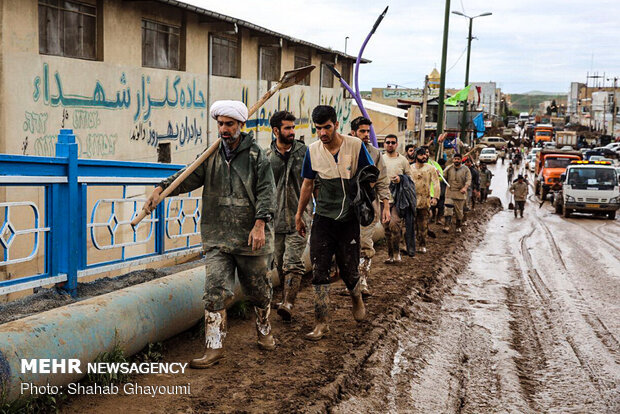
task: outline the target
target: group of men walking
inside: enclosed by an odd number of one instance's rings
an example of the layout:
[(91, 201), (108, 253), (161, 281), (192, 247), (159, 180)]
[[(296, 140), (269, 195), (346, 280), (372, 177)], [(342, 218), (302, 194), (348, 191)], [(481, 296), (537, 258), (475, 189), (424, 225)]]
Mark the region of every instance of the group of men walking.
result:
[[(220, 142), (217, 152), (208, 158), (172, 192), (172, 196), (202, 187), (201, 235), (206, 265), (205, 289), (203, 299), (205, 307), (205, 345), (203, 354), (189, 363), (194, 368), (206, 368), (223, 359), (227, 322), (226, 309), (234, 298), (235, 274), (255, 311), (258, 347), (267, 350), (274, 349), (276, 344), (269, 320), (273, 287), (268, 273), (274, 265), (283, 284), (283, 300), (276, 306), (278, 315), (287, 322), (293, 319), (295, 301), (305, 269), (302, 257), (309, 239), (314, 294), (315, 326), (305, 337), (316, 342), (329, 333), (331, 272), (335, 261), (339, 275), (350, 293), (352, 314), (356, 321), (364, 320), (366, 313), (363, 297), (372, 294), (367, 283), (374, 253), (373, 234), (379, 219), (385, 231), (389, 263), (401, 262), (400, 243), (404, 223), (407, 254), (415, 255), (415, 233), (419, 252), (426, 253), (426, 240), (431, 212), (444, 197), (448, 225), (454, 211), (459, 232), (465, 198), (472, 176), (456, 154), (453, 165), (444, 172), (439, 165), (429, 163), (428, 148), (417, 148), (413, 164), (397, 151), (398, 139), (392, 135), (385, 136), (385, 155), (369, 142), (371, 120), (360, 116), (352, 121), (350, 135), (340, 135), (336, 112), (331, 106), (319, 105), (311, 113), (318, 140), (307, 146), (295, 138), (295, 115), (286, 111), (277, 111), (269, 120), (275, 139), (265, 152), (250, 135), (242, 131), (249, 115), (247, 107), (240, 101), (217, 101), (210, 107), (210, 116), (216, 120)], [(368, 193), (375, 212), (373, 221), (366, 226), (360, 226), (359, 207), (352, 202), (352, 188), (371, 188)], [(183, 170), (158, 184), (144, 206), (149, 212), (154, 208), (160, 195)]]

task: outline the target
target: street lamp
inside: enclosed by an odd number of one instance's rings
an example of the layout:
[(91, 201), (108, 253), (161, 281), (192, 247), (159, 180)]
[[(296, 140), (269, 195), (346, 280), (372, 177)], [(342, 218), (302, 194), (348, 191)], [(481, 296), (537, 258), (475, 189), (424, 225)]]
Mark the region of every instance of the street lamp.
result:
[(350, 36), (346, 36), (345, 39), (344, 53), (346, 54), (347, 50), (347, 45), (349, 37)]
[[(490, 12), (483, 13), (479, 15), (471, 17), (464, 14), (464, 13), (457, 11), (452, 11), (452, 13), (461, 16), (465, 17), (469, 19), (469, 33), (468, 38), (467, 59), (466, 68), (465, 83), (465, 87), (467, 87), (469, 80), (469, 73), (470, 57), (472, 34), (472, 25), (473, 19), (480, 17), (489, 16), (493, 14)], [(463, 138), (466, 133), (467, 102), (466, 100), (463, 106), (463, 112), (461, 126), (461, 137)]]

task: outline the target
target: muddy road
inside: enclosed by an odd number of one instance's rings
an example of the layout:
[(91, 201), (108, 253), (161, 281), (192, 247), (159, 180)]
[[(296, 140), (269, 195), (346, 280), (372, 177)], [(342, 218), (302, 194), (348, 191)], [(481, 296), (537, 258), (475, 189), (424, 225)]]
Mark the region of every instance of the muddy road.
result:
[[(515, 219), (509, 210), (501, 210), (489, 203), (476, 209), (462, 235), (444, 235), (436, 224), (430, 227), (438, 236), (430, 241), (428, 254), (405, 259), (403, 265), (384, 265), (385, 249), (379, 246), (370, 283), (374, 295), (367, 300), (368, 321), (358, 324), (352, 320), (349, 300), (340, 281), (332, 285), (332, 334), (320, 343), (305, 342), (302, 335), (313, 327), (312, 298), (307, 279), (299, 296), (296, 317), (292, 324), (282, 323), (274, 312), (271, 317), (278, 348), (272, 353), (263, 353), (256, 348), (253, 321), (232, 320), (228, 337), (228, 358), (211, 370), (190, 370), (187, 375), (138, 376), (133, 381), (142, 385), (191, 385), (191, 395), (147, 396), (85, 396), (71, 399), (61, 409), (65, 412), (301, 412), (486, 413), (497, 412), (620, 413), (620, 222), (579, 216), (568, 220), (553, 214), (548, 202), (541, 209), (535, 196), (526, 202), (525, 219)], [(202, 338), (194, 330), (166, 342), (165, 362), (186, 361), (201, 352)], [(509, 204), (504, 166), (490, 166), (495, 175), (492, 195), (501, 198), (504, 208)]]
[[(365, 411), (471, 413), (501, 412), (620, 413), (620, 227), (617, 221), (581, 216), (567, 220), (555, 215), (548, 202), (539, 208), (539, 199), (532, 195), (526, 204), (525, 217), (515, 219), (511, 211), (503, 211), (495, 215), (487, 225), (484, 237), (450, 294), (446, 296), (427, 336), (423, 337), (414, 333), (417, 328), (415, 321), (404, 319), (363, 367), (371, 388), (362, 392), (354, 392), (333, 407), (333, 412), (361, 412)], [(509, 200), (505, 170), (501, 164), (490, 168), (494, 172), (493, 195), (501, 198), (506, 207)]]

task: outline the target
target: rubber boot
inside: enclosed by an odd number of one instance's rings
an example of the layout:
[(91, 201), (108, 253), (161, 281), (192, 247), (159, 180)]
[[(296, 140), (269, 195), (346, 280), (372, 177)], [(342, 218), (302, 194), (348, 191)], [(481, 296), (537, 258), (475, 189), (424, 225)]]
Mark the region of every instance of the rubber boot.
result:
[(204, 369), (216, 364), (224, 358), (223, 341), (226, 335), (227, 325), (227, 320), (226, 309), (215, 312), (212, 312), (205, 310), (205, 348), (203, 356), (190, 361), (190, 367), (197, 369)]
[(452, 216), (446, 216), (445, 219), (445, 225), (443, 229), (442, 229), (444, 233), (449, 233), (450, 231), (451, 224), (452, 220)]
[(292, 311), (297, 294), (298, 293), (301, 281), (301, 275), (297, 274), (289, 273), (285, 275), (284, 281), (283, 290), (284, 295), (282, 304), (278, 307), (277, 314), (284, 320), (288, 322), (292, 320)]
[(358, 282), (351, 292), (350, 291), (352, 302), (352, 312), (355, 320), (359, 322), (364, 320), (366, 315), (366, 311), (361, 292), (361, 280), (358, 280)]
[(330, 330), (329, 325), (330, 300), (329, 295), (329, 285), (314, 285), (315, 293), (314, 301), (315, 307), (315, 320), (316, 324), (314, 328), (310, 333), (306, 334), (305, 338), (312, 341), (318, 341), (328, 334)]
[(462, 231), (461, 227), (462, 225), (462, 221), (457, 219), (456, 221), (455, 230), (457, 233), (461, 233)]
[(361, 293), (363, 297), (371, 296), (367, 281), (367, 277), (368, 277), (371, 265), (372, 259), (361, 256), (358, 270), (360, 275)]
[(256, 315), (257, 343), (259, 347), (264, 350), (273, 350), (275, 347), (275, 340), (272, 335), (271, 330), (270, 322), (269, 321), (270, 307), (263, 309), (254, 306), (254, 308)]

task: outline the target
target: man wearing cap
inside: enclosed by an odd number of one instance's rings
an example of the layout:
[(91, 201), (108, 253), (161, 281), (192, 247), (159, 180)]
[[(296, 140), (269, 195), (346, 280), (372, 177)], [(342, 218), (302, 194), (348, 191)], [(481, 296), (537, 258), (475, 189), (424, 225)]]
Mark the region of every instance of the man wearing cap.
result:
[[(224, 357), (223, 342), (226, 335), (226, 309), (231, 303), (234, 297), (235, 271), (245, 293), (255, 309), (258, 347), (268, 350), (274, 349), (275, 343), (268, 318), (272, 293), (272, 286), (268, 274), (270, 259), (274, 249), (271, 223), (275, 210), (275, 185), (271, 166), (262, 149), (250, 135), (241, 131), (248, 117), (248, 108), (240, 101), (217, 101), (211, 106), (210, 116), (217, 121), (218, 134), (221, 139), (217, 151), (183, 181), (170, 195), (174, 196), (202, 188), (201, 235), (206, 265), (205, 291), (203, 298), (205, 309), (205, 349), (202, 357), (191, 360), (190, 366), (194, 368), (206, 368), (216, 363)], [(145, 206), (148, 210), (152, 210), (161, 193), (182, 171), (162, 181), (149, 198)]]
[(528, 193), (528, 186), (524, 179), (524, 175), (518, 175), (517, 181), (510, 186), (510, 191), (514, 196), (516, 207), (515, 205), (514, 214), (515, 218), (517, 218), (518, 211), (520, 213), (520, 217), (523, 218), (524, 207)]
[(455, 153), (452, 160), (453, 164), (448, 167), (444, 173), (448, 187), (446, 192), (445, 209), (446, 214), (444, 232), (449, 233), (453, 215), (456, 216), (455, 224), (456, 232), (461, 232), (461, 225), (464, 215), (464, 210), (468, 189), (471, 185), (472, 179), (471, 172), (467, 166), (462, 165), (462, 158), (460, 154)]
[(411, 167), (412, 174), (415, 185), (417, 202), (416, 209), (416, 219), (417, 229), (416, 233), (419, 247), (418, 251), (422, 253), (426, 253), (426, 239), (428, 231), (428, 223), (430, 215), (430, 206), (437, 204), (437, 198), (431, 195), (431, 184), (434, 188), (439, 189), (439, 181), (437, 171), (433, 166), (427, 163), (428, 159), (428, 151), (423, 147), (416, 149), (416, 162)]

